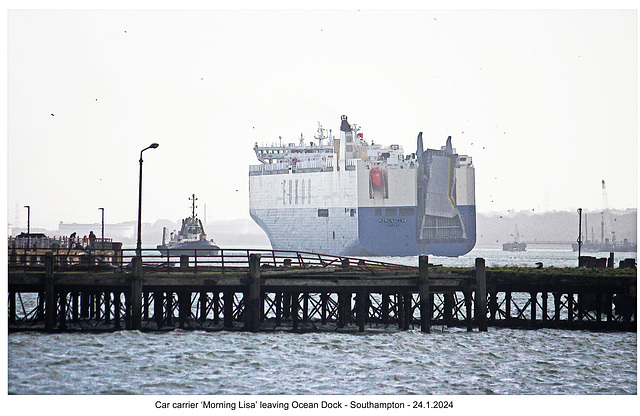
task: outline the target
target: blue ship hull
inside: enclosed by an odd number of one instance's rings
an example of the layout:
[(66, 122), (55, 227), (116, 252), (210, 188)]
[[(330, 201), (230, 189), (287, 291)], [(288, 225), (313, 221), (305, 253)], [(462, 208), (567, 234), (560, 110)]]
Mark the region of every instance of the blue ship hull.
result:
[[(374, 208), (360, 208), (358, 214), (358, 231), (359, 243), (365, 254), (380, 256), (405, 256), (428, 255), (454, 257), (466, 254), (474, 247), (476, 240), (476, 223), (475, 206), (457, 206), (464, 220), (466, 237), (462, 238), (433, 240), (423, 240), (419, 239), (417, 207), (387, 207), (381, 210)], [(376, 209), (380, 215), (376, 216)]]

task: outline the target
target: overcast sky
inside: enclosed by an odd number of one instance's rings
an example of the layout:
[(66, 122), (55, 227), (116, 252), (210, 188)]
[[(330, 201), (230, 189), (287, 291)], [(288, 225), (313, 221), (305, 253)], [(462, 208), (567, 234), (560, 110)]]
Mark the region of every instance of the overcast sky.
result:
[(417, 135), (422, 130), (427, 148), (440, 148), (450, 134), (459, 153), (471, 155), (476, 169), (476, 200), (478, 212), (537, 211), (602, 208), (601, 180), (606, 180), (609, 208), (636, 208), (637, 191), (637, 15), (635, 11), (549, 11), (371, 10), (352, 8), (348, 10), (88, 11), (8, 11), (8, 151), (7, 220), (10, 225), (26, 225), (26, 205), (31, 206), (31, 227), (56, 228), (59, 222), (99, 223), (101, 206), (109, 223), (136, 219), (139, 151), (156, 141), (161, 146), (144, 152), (143, 221), (178, 220), (189, 214), (189, 195), (196, 193), (202, 218), (205, 203), (207, 220), (248, 218), (248, 164), (258, 164), (252, 149), (255, 142), (295, 141), (301, 133), (311, 139), (319, 123), (337, 133), (342, 113), (361, 126), (365, 137), (381, 144), (401, 143), (406, 153), (415, 152)]

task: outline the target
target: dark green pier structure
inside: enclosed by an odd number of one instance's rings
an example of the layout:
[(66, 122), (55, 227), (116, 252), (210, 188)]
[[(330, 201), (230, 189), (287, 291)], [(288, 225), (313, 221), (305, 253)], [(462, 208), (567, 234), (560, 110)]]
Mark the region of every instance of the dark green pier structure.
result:
[(215, 256), (162, 257), (148, 249), (139, 258), (125, 250), (110, 253), (108, 262), (95, 253), (86, 258), (69, 259), (69, 253), (46, 252), (20, 260), (10, 256), (8, 268), (8, 331), (32, 330), (47, 331), (110, 331), (124, 329), (147, 331), (182, 329), (213, 331), (224, 330), (267, 331), (364, 331), (378, 328), (417, 329), (429, 333), (433, 328), (456, 327), (487, 332), (488, 327), (545, 328), (628, 331), (637, 331), (637, 277), (635, 261), (624, 260), (619, 268), (487, 268), (483, 258), (476, 259), (474, 268), (450, 268), (429, 264), (427, 256), (420, 256), (418, 268), (369, 260), (291, 251), (224, 249)]

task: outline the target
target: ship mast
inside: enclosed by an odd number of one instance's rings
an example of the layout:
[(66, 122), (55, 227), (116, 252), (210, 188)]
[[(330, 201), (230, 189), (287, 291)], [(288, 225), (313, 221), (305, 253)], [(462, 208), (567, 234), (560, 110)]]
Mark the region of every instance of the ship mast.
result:
[(195, 194), (192, 194), (192, 197), (188, 199), (191, 201), (192, 201), (192, 217), (194, 220), (196, 216), (195, 211), (196, 206), (195, 205), (195, 201), (198, 199), (195, 196)]

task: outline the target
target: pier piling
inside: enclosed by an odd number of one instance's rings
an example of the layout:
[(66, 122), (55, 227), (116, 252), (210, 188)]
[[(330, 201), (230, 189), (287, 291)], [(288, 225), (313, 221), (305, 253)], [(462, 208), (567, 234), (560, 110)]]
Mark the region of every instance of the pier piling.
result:
[(475, 262), (476, 278), (476, 294), (475, 301), (478, 305), (477, 312), (477, 319), (479, 331), (487, 331), (487, 295), (486, 284), (485, 261), (483, 258), (476, 258)]
[(431, 323), (431, 315), (432, 309), (429, 282), (429, 271), (428, 256), (419, 256), (419, 287), (420, 305), (421, 327), (421, 332), (430, 333)]
[(134, 257), (132, 261), (133, 268), (133, 272), (131, 276), (130, 285), (131, 329), (138, 330), (141, 328), (142, 312), (142, 261), (141, 257)]
[(223, 294), (223, 320), (225, 329), (231, 329), (234, 327), (233, 322), (234, 292), (230, 291), (224, 291)]
[(46, 318), (45, 328), (50, 331), (54, 330), (56, 319), (56, 314), (57, 310), (56, 303), (56, 295), (54, 287), (53, 274), (53, 264), (54, 262), (53, 253), (47, 253), (45, 257), (45, 309), (45, 320)]
[(249, 281), (248, 296), (245, 305), (245, 314), (247, 325), (247, 329), (252, 332), (256, 332), (259, 330), (260, 320), (260, 293), (261, 289), (260, 282), (260, 254), (250, 254), (249, 263)]
[(473, 328), (473, 320), (472, 313), (473, 307), (472, 292), (468, 289), (463, 292), (464, 296), (464, 300), (466, 312), (465, 319), (466, 324), (467, 332), (472, 332)]

